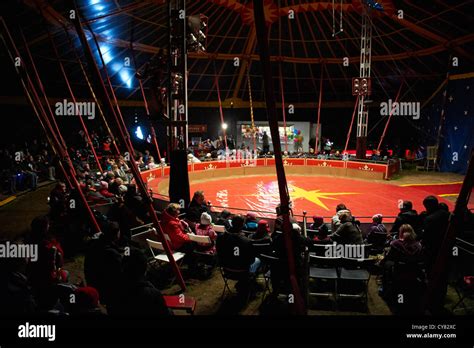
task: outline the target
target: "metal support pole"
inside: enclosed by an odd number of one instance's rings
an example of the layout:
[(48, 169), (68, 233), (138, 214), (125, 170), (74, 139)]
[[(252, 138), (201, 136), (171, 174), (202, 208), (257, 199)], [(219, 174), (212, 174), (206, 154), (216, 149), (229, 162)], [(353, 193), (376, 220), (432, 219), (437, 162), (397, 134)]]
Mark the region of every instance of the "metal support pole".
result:
[[(114, 115), (116, 124), (125, 147), (131, 156), (130, 161), (130, 168), (134, 177), (138, 190), (141, 194), (147, 206), (150, 217), (160, 238), (163, 245), (171, 266), (180, 286), (183, 291), (187, 288), (179, 268), (173, 256), (171, 249), (162, 229), (152, 203), (152, 199), (142, 179), (137, 165), (133, 157), (133, 149), (131, 145), (130, 140), (126, 135), (127, 131), (123, 126), (123, 119), (119, 120), (120, 111), (116, 114), (113, 106), (101, 77), (99, 70), (93, 56), (92, 52), (81, 25), (79, 15), (74, 23), (86, 57), (90, 71), (93, 76), (105, 107), (109, 110), (110, 115)], [(76, 7), (77, 14), (79, 12)], [(116, 108), (119, 108), (118, 103)]]
[(289, 275), (290, 282), (295, 300), (291, 307), (294, 314), (302, 315), (306, 313), (305, 305), (302, 296), (296, 275), (295, 258), (292, 239), (291, 237), (292, 229), (290, 218), (290, 200), (284, 168), (281, 150), (281, 146), (278, 128), (278, 120), (276, 111), (276, 107), (269, 49), (268, 44), (268, 31), (265, 23), (265, 19), (263, 1), (256, 1), (254, 4), (254, 13), (261, 64), (263, 68), (263, 75), (267, 113), (274, 149), (277, 176), (283, 221), (283, 231), (287, 252)]
[[(364, 6), (362, 16), (361, 48), (360, 51), (360, 78), (370, 78), (371, 74), (371, 47), (372, 29), (367, 8), (366, 9)], [(357, 158), (365, 159), (366, 155), (366, 150), (368, 119), (368, 110), (364, 102), (365, 95), (359, 95), (357, 125), (357, 133), (356, 152)]]

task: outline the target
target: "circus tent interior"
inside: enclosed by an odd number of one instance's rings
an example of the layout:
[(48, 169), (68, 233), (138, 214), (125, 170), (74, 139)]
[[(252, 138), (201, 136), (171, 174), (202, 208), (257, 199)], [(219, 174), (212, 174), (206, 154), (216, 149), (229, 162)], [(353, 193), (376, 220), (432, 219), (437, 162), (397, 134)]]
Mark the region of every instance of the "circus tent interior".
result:
[[(348, 330), (339, 340), (369, 342), (372, 338), (358, 335), (355, 323), (395, 330), (394, 343), (401, 343), (405, 334), (425, 333), (412, 319), (446, 318), (452, 326), (430, 328), (446, 342), (468, 342), (470, 330), (464, 320), (472, 314), (474, 282), (474, 204), (471, 196), (474, 179), (474, 50), (471, 26), (474, 1), (362, 0), (11, 0), (3, 2), (0, 23), (3, 88), (0, 97), (2, 124), (0, 128), (0, 304), (7, 342), (23, 343), (36, 332), (17, 325), (34, 318), (59, 330), (54, 340), (70, 343), (69, 328), (57, 324), (59, 318), (84, 325), (93, 317), (106, 325), (82, 330), (77, 342), (90, 342), (89, 332), (100, 329), (108, 343), (115, 329), (137, 330), (160, 326), (162, 339), (171, 333), (170, 321), (194, 315), (191, 321), (214, 320), (246, 326), (240, 319), (252, 315), (260, 321), (281, 319), (282, 328), (319, 326), (332, 333)], [(197, 333), (181, 340), (197, 343)], [(284, 329), (270, 338), (284, 337)], [(244, 334), (238, 342), (250, 342)]]

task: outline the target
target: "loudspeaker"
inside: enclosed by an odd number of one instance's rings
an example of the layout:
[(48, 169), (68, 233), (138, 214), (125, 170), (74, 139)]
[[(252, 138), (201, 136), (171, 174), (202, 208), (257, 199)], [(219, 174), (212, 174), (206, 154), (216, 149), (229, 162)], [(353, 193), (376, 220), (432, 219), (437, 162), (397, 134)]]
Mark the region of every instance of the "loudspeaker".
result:
[(190, 189), (188, 172), (187, 159), (187, 154), (185, 150), (172, 150), (170, 156), (170, 169), (169, 192), (170, 202), (176, 203), (180, 204), (182, 208), (187, 208), (189, 204), (190, 200)]
[(367, 138), (365, 137), (357, 137), (356, 140), (356, 158), (361, 159), (366, 159), (367, 142)]

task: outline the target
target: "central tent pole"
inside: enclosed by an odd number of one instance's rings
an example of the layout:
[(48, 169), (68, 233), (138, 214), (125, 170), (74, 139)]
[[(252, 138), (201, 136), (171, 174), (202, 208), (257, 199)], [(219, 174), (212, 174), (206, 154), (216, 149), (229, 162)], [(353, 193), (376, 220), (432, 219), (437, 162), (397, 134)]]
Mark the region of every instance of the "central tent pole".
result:
[(254, 14), (260, 58), (263, 71), (263, 75), (267, 113), (274, 149), (275, 161), (282, 215), (283, 217), (283, 233), (287, 251), (289, 275), (290, 282), (294, 298), (294, 302), (290, 307), (294, 314), (302, 315), (306, 314), (305, 306), (297, 279), (292, 238), (291, 239), (292, 227), (290, 221), (290, 200), (286, 178), (283, 163), (279, 133), (273, 82), (269, 49), (268, 42), (268, 31), (266, 26), (263, 1), (254, 1)]

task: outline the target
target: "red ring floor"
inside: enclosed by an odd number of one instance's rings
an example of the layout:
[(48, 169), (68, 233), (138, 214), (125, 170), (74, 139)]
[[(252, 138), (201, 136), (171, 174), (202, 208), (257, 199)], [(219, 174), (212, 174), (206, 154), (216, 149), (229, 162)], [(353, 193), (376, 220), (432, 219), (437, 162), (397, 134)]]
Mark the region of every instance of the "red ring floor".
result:
[[(370, 217), (378, 212), (386, 216), (395, 216), (399, 213), (398, 205), (400, 200), (412, 200), (415, 210), (420, 211), (424, 210), (422, 202), (427, 195), (434, 195), (438, 197), (439, 201), (447, 204), (451, 211), (454, 207), (453, 202), (446, 200), (442, 195), (454, 195), (460, 192), (461, 183), (410, 185), (399, 186), (382, 182), (352, 179), (340, 177), (287, 175), (290, 194), (294, 206), (293, 210), (294, 214), (301, 214), (306, 210), (309, 216), (318, 215), (328, 217), (333, 215), (337, 204), (344, 202), (356, 217)], [(275, 176), (266, 175), (246, 176), (232, 177), (191, 183), (191, 192), (198, 190), (203, 190), (207, 200), (212, 202), (214, 206), (230, 207), (273, 212), (279, 201), (277, 181)], [(262, 216), (269, 214), (258, 214)]]

